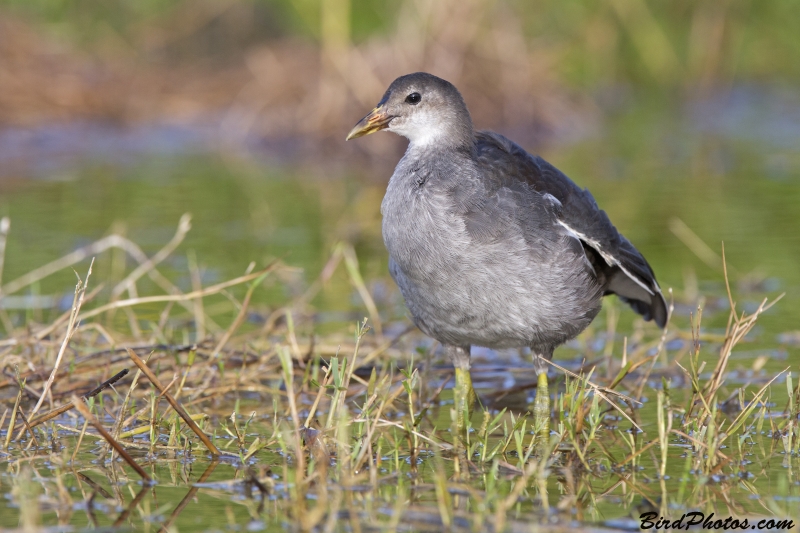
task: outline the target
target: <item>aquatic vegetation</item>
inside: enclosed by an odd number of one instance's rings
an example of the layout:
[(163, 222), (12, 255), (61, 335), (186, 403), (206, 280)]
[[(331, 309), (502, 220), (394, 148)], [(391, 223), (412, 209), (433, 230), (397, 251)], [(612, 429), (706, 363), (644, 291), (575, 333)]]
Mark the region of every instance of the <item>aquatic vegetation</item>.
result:
[[(0, 518), (2, 527), (50, 525), (159, 527), (191, 530), (238, 525), (252, 529), (337, 530), (520, 530), (529, 522), (638, 527), (641, 516), (674, 520), (689, 512), (741, 519), (797, 520), (798, 477), (800, 388), (796, 369), (744, 377), (730, 368), (731, 356), (774, 302), (765, 300), (751, 312), (740, 311), (730, 291), (730, 317), (724, 333), (707, 332), (701, 327), (702, 309), (684, 326), (677, 322), (662, 333), (649, 326), (613, 345), (615, 307), (609, 307), (606, 331), (590, 330), (580, 342), (602, 344), (598, 360), (558, 365), (553, 431), (545, 449), (535, 445), (529, 404), (509, 401), (511, 393), (524, 393), (536, 384), (532, 367), (516, 368), (516, 388), (482, 383), (480, 364), (473, 370), (484, 408), (476, 410), (466, 435), (456, 430), (451, 388), (452, 368), (438, 361), (420, 335), (384, 324), (381, 336), (366, 318), (351, 326), (349, 336), (308, 334), (298, 309), (304, 294), (274, 310), (252, 304), (253, 291), (288, 267), (277, 261), (260, 270), (252, 266), (236, 279), (183, 292), (163, 281), (163, 293), (136, 297), (136, 284), (146, 278), (160, 279), (159, 266), (189, 229), (186, 218), (171, 243), (127, 272), (114, 287), (95, 280), (94, 264), (80, 275), (70, 307), (47, 323), (28, 322), (23, 328), (3, 309), (4, 323), (12, 326), (0, 342), (4, 378), (0, 384), (0, 488), (7, 496)], [(365, 293), (357, 258), (348, 244), (335, 247), (333, 266), (342, 262), (357, 295)], [(122, 236), (105, 237), (114, 248), (132, 250), (136, 246)], [(100, 264), (115, 253), (94, 243)], [(29, 275), (30, 284), (53, 270), (39, 269)], [(78, 264), (85, 256), (77, 253), (58, 264)], [(204, 339), (197, 338), (200, 322), (210, 331)], [(224, 292), (225, 305), (208, 303)]]

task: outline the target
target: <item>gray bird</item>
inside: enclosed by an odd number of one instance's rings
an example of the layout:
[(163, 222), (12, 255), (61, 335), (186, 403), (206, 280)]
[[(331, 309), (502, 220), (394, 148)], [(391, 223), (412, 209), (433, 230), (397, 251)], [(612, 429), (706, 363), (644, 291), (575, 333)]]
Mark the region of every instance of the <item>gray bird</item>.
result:
[(533, 420), (541, 434), (548, 434), (550, 414), (546, 364), (556, 347), (577, 336), (598, 315), (603, 295), (615, 294), (646, 319), (664, 328), (668, 317), (667, 305), (651, 268), (640, 252), (620, 234), (586, 189), (581, 189), (558, 169), (497, 133), (473, 130), (470, 114), (460, 93), (451, 83), (425, 72), (398, 77), (389, 87), (376, 107), (349, 132), (347, 140), (385, 129), (407, 138), (410, 144), (391, 177), (382, 205), (384, 241), (389, 253), (389, 270), (401, 291), (417, 327), (443, 344), (456, 369), (455, 397), (459, 428), (464, 428), (474, 397), (469, 371), (471, 345), (493, 348), (531, 347), (538, 378)]

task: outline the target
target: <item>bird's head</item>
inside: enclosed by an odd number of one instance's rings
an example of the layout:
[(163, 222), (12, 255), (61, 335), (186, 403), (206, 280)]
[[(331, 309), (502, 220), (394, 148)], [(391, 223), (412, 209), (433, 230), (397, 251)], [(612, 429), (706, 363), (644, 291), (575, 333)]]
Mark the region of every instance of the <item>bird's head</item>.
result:
[(401, 76), (391, 84), (376, 107), (360, 121), (355, 126), (347, 136), (347, 141), (385, 129), (409, 139), (412, 146), (458, 146), (472, 141), (473, 135), (471, 118), (459, 91), (449, 82), (427, 73), (420, 72)]

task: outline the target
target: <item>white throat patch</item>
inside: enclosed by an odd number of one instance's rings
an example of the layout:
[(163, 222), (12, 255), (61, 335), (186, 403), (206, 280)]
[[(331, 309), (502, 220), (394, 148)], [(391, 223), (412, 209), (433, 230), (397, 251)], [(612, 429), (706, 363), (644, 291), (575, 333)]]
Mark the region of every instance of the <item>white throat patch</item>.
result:
[(401, 123), (397, 124), (393, 120), (389, 125), (388, 130), (409, 139), (411, 147), (425, 147), (436, 143), (441, 144), (440, 140), (447, 137), (446, 120), (434, 117), (432, 113), (417, 113), (408, 118)]

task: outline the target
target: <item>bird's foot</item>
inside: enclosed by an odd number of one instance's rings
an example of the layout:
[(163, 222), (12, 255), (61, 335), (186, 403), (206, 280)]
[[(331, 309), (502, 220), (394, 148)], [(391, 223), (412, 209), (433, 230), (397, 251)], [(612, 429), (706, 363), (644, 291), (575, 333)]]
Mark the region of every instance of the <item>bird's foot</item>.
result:
[(533, 409), (535, 438), (536, 444), (540, 450), (545, 448), (549, 442), (550, 430), (550, 402), (547, 373), (543, 372), (538, 374), (538, 382), (536, 395)]
[(471, 377), (469, 369), (461, 368), (455, 368), (455, 382), (454, 391), (456, 427), (460, 435), (466, 434), (476, 400), (476, 395), (473, 388)]

